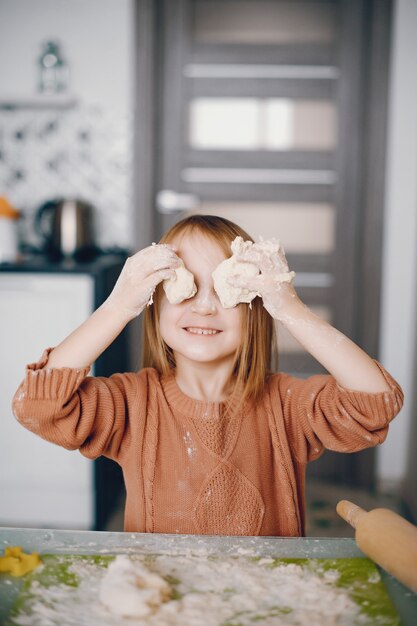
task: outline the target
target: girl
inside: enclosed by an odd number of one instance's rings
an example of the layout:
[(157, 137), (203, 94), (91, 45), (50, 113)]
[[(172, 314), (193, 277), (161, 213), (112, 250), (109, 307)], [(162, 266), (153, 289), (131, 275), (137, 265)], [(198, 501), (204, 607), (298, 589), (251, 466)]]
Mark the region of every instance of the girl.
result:
[[(24, 426), (46, 439), (69, 449), (78, 449), (90, 460), (104, 454), (122, 466), (127, 493), (125, 531), (204, 534), (301, 536), (305, 528), (304, 479), (306, 463), (319, 457), (325, 448), (350, 453), (383, 442), (387, 434), (388, 423), (399, 411), (404, 400), (401, 388), (385, 369), (340, 332), (313, 314), (299, 298), (291, 283), (279, 283), (278, 276), (289, 270), (283, 251), (270, 258), (256, 244), (242, 253), (242, 259), (256, 266), (260, 273), (252, 279), (232, 278), (229, 285), (246, 287), (260, 294), (252, 303), (224, 309), (214, 289), (212, 273), (230, 254), (230, 245), (237, 235), (249, 240), (248, 234), (227, 219), (209, 216), (192, 216), (177, 223), (157, 245), (150, 246), (128, 259), (109, 299), (56, 348), (46, 350), (39, 362), (29, 365), (26, 376), (16, 393), (13, 406), (16, 417)], [(144, 310), (144, 368), (137, 373), (116, 374), (109, 378), (87, 377), (91, 365), (127, 324)], [(270, 373), (271, 350), (274, 340), (273, 317), (280, 320), (294, 336), (331, 374), (301, 379), (282, 373)], [(177, 304), (169, 304), (160, 282), (171, 277), (182, 263), (193, 273), (197, 291), (192, 297)]]

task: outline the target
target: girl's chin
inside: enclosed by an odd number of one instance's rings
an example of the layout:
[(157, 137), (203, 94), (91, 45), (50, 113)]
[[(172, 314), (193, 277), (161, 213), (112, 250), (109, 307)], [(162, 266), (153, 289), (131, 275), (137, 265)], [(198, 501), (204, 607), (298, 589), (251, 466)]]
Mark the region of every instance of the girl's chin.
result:
[(230, 355), (228, 354), (221, 354), (213, 351), (212, 355), (207, 349), (203, 351), (183, 351), (185, 350), (177, 351), (174, 350), (174, 356), (177, 363), (184, 360), (193, 362), (201, 364), (213, 365), (217, 365), (222, 362), (229, 358), (234, 358), (234, 353)]

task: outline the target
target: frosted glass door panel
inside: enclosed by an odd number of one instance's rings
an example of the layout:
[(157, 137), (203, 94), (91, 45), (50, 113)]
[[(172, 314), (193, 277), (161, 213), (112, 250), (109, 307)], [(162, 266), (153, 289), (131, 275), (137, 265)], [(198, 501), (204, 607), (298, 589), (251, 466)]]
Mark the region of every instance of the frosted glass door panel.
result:
[(190, 103), (189, 131), (189, 144), (192, 148), (201, 149), (238, 149), (253, 150), (259, 147), (259, 101), (251, 98), (200, 98)]
[(336, 135), (336, 109), (334, 104), (329, 101), (312, 101), (277, 99), (265, 100), (263, 105), (264, 111), (264, 139), (265, 149), (286, 150), (330, 150), (335, 148), (337, 140)]
[(304, 204), (290, 203), (286, 204), (272, 203), (215, 203), (203, 202), (194, 213), (217, 215), (222, 216), (239, 224), (256, 240), (260, 236), (267, 238), (274, 237), (280, 240), (287, 253), (310, 254), (327, 254), (333, 252), (335, 239), (335, 210), (333, 206), (325, 204)]
[(334, 40), (336, 29), (336, 6), (330, 2), (311, 2), (243, 1), (238, 4), (232, 1), (200, 0), (195, 3), (193, 26), (193, 39), (200, 43), (268, 43), (279, 44), (302, 43), (329, 43)]
[(337, 123), (335, 106), (331, 101), (311, 100), (294, 100), (283, 98), (257, 99), (253, 98), (197, 98), (190, 102), (189, 115), (188, 144), (194, 149), (207, 150), (212, 149), (235, 150), (330, 150), (335, 148), (337, 142), (336, 131)]

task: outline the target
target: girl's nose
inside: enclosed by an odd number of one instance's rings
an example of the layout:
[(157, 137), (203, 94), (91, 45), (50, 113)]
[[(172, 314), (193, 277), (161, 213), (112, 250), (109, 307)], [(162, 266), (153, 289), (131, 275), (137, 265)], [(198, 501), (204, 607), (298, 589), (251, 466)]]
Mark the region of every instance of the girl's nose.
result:
[(199, 289), (196, 295), (193, 299), (191, 305), (191, 310), (195, 313), (202, 315), (211, 315), (216, 313), (217, 308), (215, 295), (211, 290), (207, 289)]

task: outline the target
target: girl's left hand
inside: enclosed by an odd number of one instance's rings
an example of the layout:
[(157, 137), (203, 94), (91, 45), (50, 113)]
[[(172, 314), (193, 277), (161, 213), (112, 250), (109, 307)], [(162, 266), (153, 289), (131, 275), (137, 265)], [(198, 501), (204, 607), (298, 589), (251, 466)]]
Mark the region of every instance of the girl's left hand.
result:
[(240, 254), (236, 255), (237, 260), (251, 263), (257, 267), (260, 273), (252, 278), (245, 278), (240, 275), (233, 276), (229, 281), (232, 286), (245, 288), (256, 292), (262, 297), (264, 306), (273, 318), (280, 320), (286, 318), (286, 311), (298, 296), (291, 282), (296, 273), (290, 271), (283, 247), (279, 247), (278, 251), (272, 253), (268, 247), (268, 242), (259, 242), (254, 244)]

